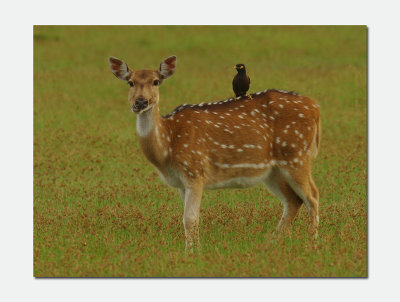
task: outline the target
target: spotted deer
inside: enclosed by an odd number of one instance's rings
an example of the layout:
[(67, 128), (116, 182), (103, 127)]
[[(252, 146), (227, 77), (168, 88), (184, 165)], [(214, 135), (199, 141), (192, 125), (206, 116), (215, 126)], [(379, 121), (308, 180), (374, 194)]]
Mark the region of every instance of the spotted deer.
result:
[(319, 192), (311, 177), (311, 156), (316, 156), (320, 142), (320, 118), (319, 107), (311, 98), (280, 90), (270, 89), (251, 94), (252, 100), (245, 96), (209, 103), (190, 105), (185, 104), (178, 107), (171, 113), (165, 116), (159, 116), (159, 86), (174, 73), (178, 59), (172, 55), (162, 62), (158, 70), (131, 70), (126, 63), (114, 57), (109, 58), (111, 70), (118, 79), (125, 81), (130, 85), (128, 98), (132, 111), (138, 115), (136, 127), (141, 148), (145, 156), (157, 169), (162, 179), (169, 185), (178, 189), (184, 204), (183, 222), (186, 239), (186, 248), (192, 250), (199, 242), (199, 216), (202, 194), (204, 189), (240, 188), (253, 186), (262, 183), (282, 201), (284, 210), (277, 229), (281, 231), (290, 226), (302, 204), (306, 205), (311, 221), (311, 229), (316, 237), (319, 220), (318, 211)]

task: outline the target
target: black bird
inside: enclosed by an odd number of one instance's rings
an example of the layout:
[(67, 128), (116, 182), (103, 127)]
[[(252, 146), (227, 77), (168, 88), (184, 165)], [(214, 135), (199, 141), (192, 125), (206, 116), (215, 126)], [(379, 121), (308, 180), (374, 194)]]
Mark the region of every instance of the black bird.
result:
[[(250, 80), (249, 76), (246, 73), (246, 69), (244, 64), (237, 64), (233, 67), (237, 70), (237, 73), (233, 79), (232, 83), (234, 94), (235, 92), (236, 97), (242, 96), (246, 95), (247, 91), (249, 90)], [(251, 100), (252, 98), (248, 93), (247, 95)]]

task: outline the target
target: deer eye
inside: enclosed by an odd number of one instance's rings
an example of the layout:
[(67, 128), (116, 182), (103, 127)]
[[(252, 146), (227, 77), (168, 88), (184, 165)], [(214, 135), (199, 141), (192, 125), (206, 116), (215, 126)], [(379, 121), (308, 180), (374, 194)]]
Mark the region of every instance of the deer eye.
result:
[(133, 88), (134, 84), (132, 81), (128, 81), (128, 85), (129, 84), (131, 88), (132, 86)]
[(158, 80), (154, 80), (153, 83), (154, 86), (158, 86), (160, 83), (160, 81)]

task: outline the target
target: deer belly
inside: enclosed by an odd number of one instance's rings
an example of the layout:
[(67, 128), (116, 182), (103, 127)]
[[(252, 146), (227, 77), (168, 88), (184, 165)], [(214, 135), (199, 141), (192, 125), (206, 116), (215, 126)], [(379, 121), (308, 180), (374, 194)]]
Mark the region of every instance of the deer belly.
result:
[(272, 170), (272, 168), (269, 168), (265, 170), (260, 174), (256, 176), (243, 176), (230, 178), (215, 182), (207, 184), (206, 183), (205, 189), (209, 189), (232, 188), (245, 188), (254, 186), (260, 183), (262, 183), (266, 181)]

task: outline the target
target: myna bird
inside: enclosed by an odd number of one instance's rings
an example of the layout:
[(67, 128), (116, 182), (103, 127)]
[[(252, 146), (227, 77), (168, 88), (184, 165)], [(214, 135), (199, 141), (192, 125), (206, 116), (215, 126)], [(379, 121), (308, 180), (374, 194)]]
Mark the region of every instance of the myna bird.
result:
[[(243, 64), (237, 64), (233, 67), (237, 70), (237, 73), (233, 79), (232, 83), (234, 94), (235, 92), (236, 97), (242, 96), (246, 95), (247, 91), (249, 90), (250, 80), (249, 76), (246, 73), (245, 65)], [(251, 100), (252, 98), (248, 93), (247, 95)]]

